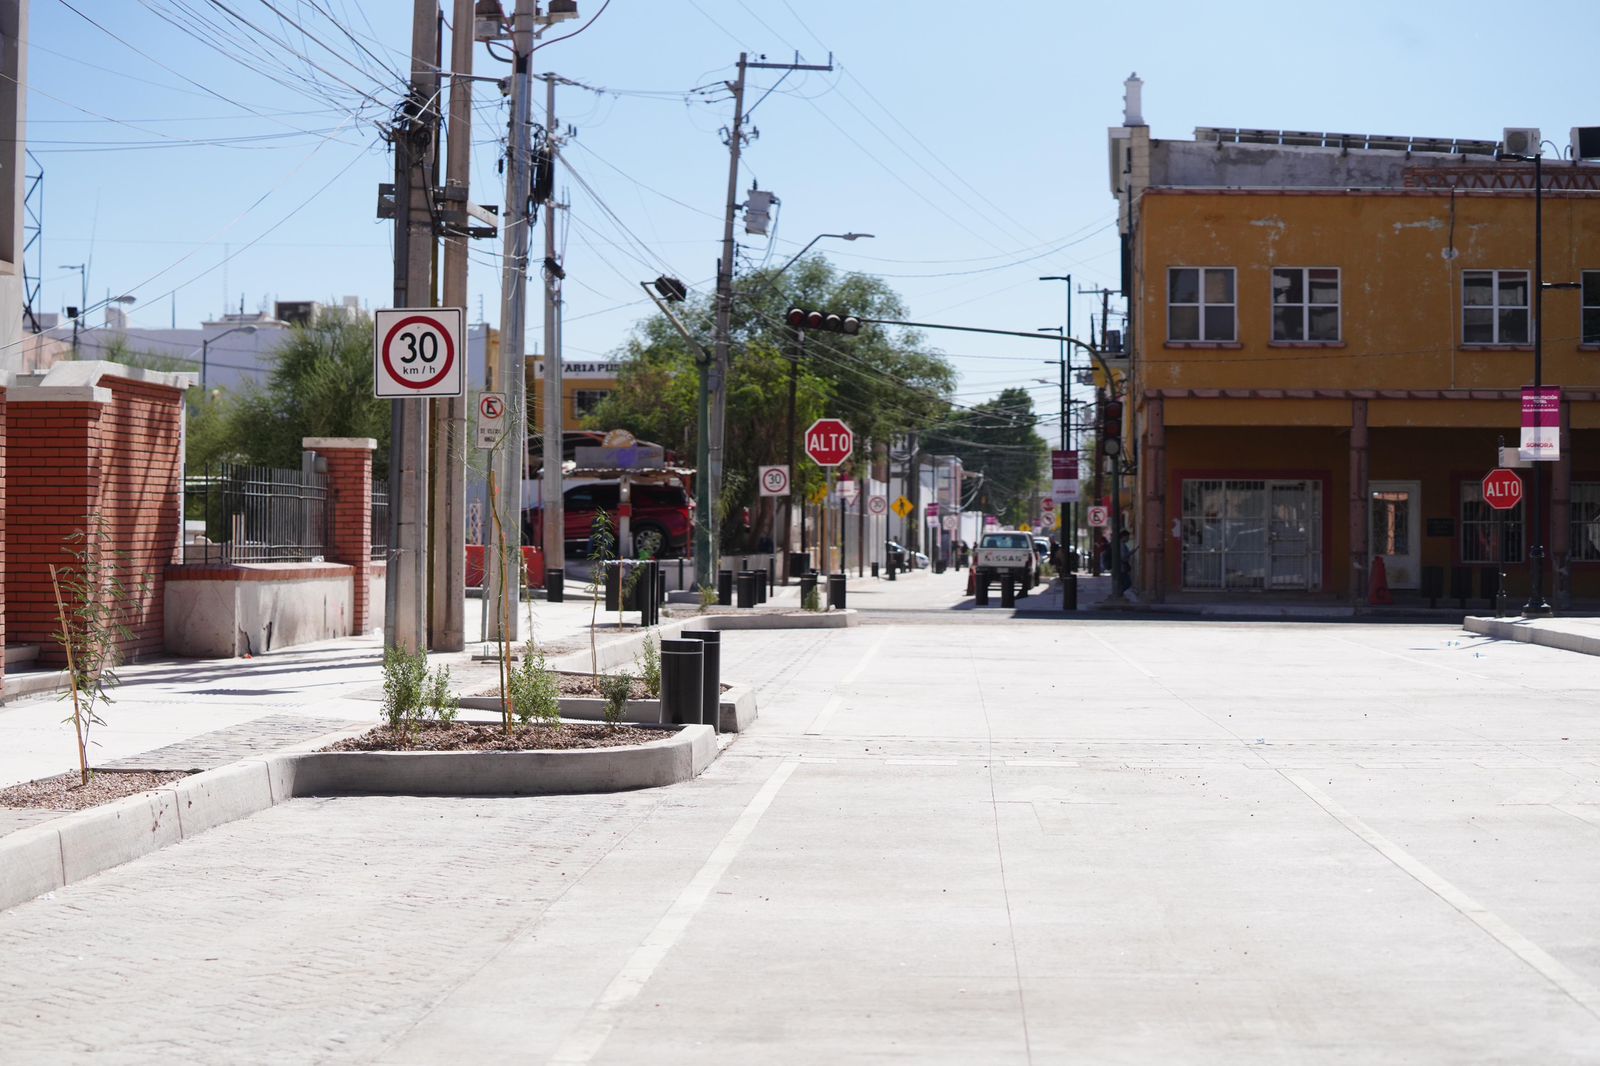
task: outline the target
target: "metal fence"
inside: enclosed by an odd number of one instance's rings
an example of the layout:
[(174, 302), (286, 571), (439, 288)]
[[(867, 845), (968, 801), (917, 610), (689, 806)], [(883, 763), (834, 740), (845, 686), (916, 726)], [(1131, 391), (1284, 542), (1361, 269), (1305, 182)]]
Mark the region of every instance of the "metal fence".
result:
[(386, 481), (374, 479), (372, 483), (371, 506), (371, 558), (376, 559), (386, 559), (388, 553), (389, 531), (389, 487)]
[(310, 561), (324, 558), (330, 538), (331, 513), (326, 475), (311, 472), (225, 463), (208, 465), (202, 474), (186, 476), (184, 508), (185, 524), (184, 562), (193, 563), (225, 563)]

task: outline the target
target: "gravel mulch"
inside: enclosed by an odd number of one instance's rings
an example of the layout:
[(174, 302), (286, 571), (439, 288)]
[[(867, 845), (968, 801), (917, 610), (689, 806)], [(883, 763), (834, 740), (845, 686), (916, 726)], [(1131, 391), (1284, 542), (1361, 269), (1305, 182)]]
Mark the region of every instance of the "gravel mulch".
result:
[(449, 724), (425, 723), (413, 734), (410, 745), (403, 745), (399, 736), (387, 725), (377, 727), (359, 736), (342, 740), (321, 750), (333, 752), (386, 751), (508, 751), (555, 750), (640, 745), (664, 739), (668, 735), (659, 730), (645, 730), (623, 725), (614, 728), (602, 725), (564, 723), (558, 727), (539, 724), (517, 729), (508, 736), (500, 726), (457, 722)]
[(87, 786), (80, 784), (80, 774), (75, 771), (36, 781), (19, 784), (0, 790), (0, 807), (29, 808), (75, 811), (86, 809), (153, 789), (189, 776), (189, 771), (139, 772), (98, 771), (94, 772)]

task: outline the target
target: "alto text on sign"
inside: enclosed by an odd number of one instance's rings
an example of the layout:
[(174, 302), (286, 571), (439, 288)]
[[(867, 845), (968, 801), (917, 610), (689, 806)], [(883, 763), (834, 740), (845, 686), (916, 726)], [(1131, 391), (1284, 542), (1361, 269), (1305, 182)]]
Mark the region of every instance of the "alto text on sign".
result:
[(853, 433), (845, 423), (835, 418), (821, 418), (812, 424), (806, 432), (804, 439), (806, 455), (820, 466), (833, 467), (840, 465), (852, 454), (854, 442)]
[(1507, 469), (1496, 469), (1484, 477), (1481, 485), (1484, 501), (1495, 510), (1512, 510), (1521, 502), (1523, 494), (1523, 485), (1520, 477), (1515, 471)]
[(374, 395), (379, 398), (425, 398), (458, 397), (464, 394), (466, 356), (463, 332), (464, 309), (459, 308), (380, 309), (374, 313)]

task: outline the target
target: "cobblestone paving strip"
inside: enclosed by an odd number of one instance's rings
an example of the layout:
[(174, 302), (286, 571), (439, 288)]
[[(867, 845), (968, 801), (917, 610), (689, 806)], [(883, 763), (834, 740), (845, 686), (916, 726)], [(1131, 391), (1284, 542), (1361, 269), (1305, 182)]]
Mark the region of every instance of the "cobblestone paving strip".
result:
[(83, 1061), (162, 1062), (203, 1059), (212, 1062), (368, 1061), (503, 945), (517, 939), (594, 864), (653, 811), (660, 791), (604, 796), (484, 799), (365, 797), (294, 800), (0, 915), (0, 1061), (22, 1063)]
[(288, 746), (364, 723), (348, 719), (314, 718), (295, 715), (269, 715), (248, 722), (202, 734), (171, 745), (104, 764), (106, 769), (195, 770), (210, 769), (272, 752)]

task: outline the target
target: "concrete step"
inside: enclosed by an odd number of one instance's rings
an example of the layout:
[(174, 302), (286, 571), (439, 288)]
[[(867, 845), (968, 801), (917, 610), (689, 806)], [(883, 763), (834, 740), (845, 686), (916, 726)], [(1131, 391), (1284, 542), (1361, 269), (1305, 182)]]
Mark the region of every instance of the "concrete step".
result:
[(37, 644), (6, 644), (4, 650), (4, 664), (7, 671), (28, 667), (37, 660), (40, 649)]

